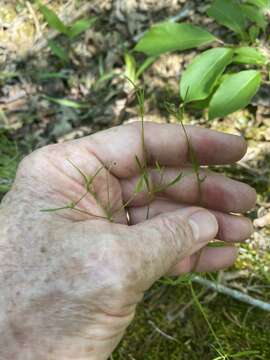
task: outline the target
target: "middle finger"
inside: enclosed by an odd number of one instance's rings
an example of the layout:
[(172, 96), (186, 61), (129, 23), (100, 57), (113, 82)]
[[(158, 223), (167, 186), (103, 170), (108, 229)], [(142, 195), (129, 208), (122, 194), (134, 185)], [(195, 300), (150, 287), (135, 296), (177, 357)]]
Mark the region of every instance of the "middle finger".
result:
[[(224, 212), (244, 212), (255, 206), (256, 196), (255, 190), (248, 185), (238, 181), (230, 179), (223, 175), (215, 173), (205, 169), (200, 169), (200, 177), (206, 177), (201, 184), (201, 191), (199, 191), (198, 181), (196, 175), (192, 169), (188, 168), (180, 169), (178, 168), (166, 167), (161, 180), (161, 173), (154, 168), (149, 168), (148, 172), (149, 176), (149, 180), (153, 189), (162, 187), (163, 186), (163, 190), (155, 194), (156, 196), (170, 200), (178, 203), (182, 203), (190, 205), (197, 205)], [(121, 182), (123, 198), (124, 203), (129, 202), (129, 206), (141, 206), (146, 205), (153, 200), (145, 188), (137, 194), (135, 192), (136, 185), (140, 178), (137, 176), (130, 179), (123, 179)], [(171, 186), (164, 188), (170, 182), (175, 179), (180, 172), (182, 172), (182, 178)]]

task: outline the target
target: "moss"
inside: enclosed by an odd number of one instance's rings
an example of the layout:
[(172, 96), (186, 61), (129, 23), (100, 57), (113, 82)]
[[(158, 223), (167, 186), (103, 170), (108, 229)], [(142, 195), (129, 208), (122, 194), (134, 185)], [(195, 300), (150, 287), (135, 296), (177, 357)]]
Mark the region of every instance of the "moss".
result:
[[(113, 360), (127, 359), (146, 360), (174, 359), (181, 360), (210, 360), (219, 358), (217, 350), (218, 346), (205, 321), (199, 309), (193, 304), (178, 318), (171, 322), (165, 317), (177, 304), (181, 309), (190, 301), (190, 291), (189, 286), (167, 287), (164, 294), (164, 288), (153, 287), (164, 295), (157, 302), (151, 298), (139, 306), (135, 320), (130, 327), (125, 337), (114, 354)], [(223, 352), (228, 356), (223, 359), (231, 359), (235, 357), (248, 360), (262, 359), (266, 360), (270, 358), (270, 314), (250, 307), (227, 297), (219, 295), (211, 299), (210, 293), (206, 293), (201, 302), (208, 318), (222, 346)], [(152, 324), (174, 339), (166, 338), (155, 329)]]

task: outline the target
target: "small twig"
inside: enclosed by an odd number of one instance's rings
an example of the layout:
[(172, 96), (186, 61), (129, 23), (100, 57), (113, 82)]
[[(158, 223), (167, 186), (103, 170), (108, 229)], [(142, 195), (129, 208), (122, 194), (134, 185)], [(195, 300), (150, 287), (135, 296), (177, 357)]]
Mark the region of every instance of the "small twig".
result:
[[(183, 307), (180, 308), (180, 310), (172, 312), (167, 314), (167, 316), (166, 316), (169, 322), (173, 322), (174, 321), (180, 317), (182, 317), (187, 310), (194, 304), (194, 299), (191, 299), (190, 301), (186, 303)], [(202, 290), (197, 296), (198, 299), (200, 299), (204, 294), (205, 296), (206, 290)]]
[(167, 334), (156, 326), (156, 325), (153, 321), (149, 320), (148, 322), (156, 331), (157, 332), (169, 340), (178, 342), (179, 341), (175, 338)]
[(227, 295), (239, 301), (241, 301), (250, 305), (261, 309), (270, 312), (270, 303), (268, 303), (258, 299), (256, 299), (239, 291), (214, 282), (206, 279), (199, 276), (194, 276), (193, 278), (192, 276), (192, 281), (211, 289), (220, 293), (223, 294)]

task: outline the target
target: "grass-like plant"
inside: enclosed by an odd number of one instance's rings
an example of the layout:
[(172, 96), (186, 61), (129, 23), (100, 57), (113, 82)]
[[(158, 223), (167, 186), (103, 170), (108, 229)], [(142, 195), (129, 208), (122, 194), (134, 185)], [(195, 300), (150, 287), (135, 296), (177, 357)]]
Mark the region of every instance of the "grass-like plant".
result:
[[(93, 184), (95, 178), (99, 175), (102, 170), (106, 170), (106, 175), (111, 170), (101, 166), (92, 176), (86, 174), (74, 163), (68, 159), (67, 159), (71, 164), (80, 174), (84, 181), (85, 192), (75, 201), (71, 201), (59, 207), (55, 208), (42, 209), (43, 212), (53, 212), (67, 210), (75, 211), (83, 213), (91, 217), (104, 218), (112, 222), (113, 222), (116, 214), (128, 207), (132, 200), (140, 193), (146, 191), (148, 196), (148, 203), (147, 207), (146, 220), (149, 219), (149, 215), (151, 203), (156, 197), (158, 194), (163, 192), (170, 187), (178, 183), (182, 177), (182, 172), (180, 171), (175, 178), (164, 184), (164, 169), (157, 161), (155, 165), (155, 170), (160, 174), (159, 184), (153, 184), (147, 160), (147, 150), (145, 144), (145, 128), (144, 124), (145, 108), (145, 97), (144, 88), (138, 86), (130, 79), (127, 80), (132, 84), (138, 104), (138, 113), (140, 118), (141, 128), (141, 135), (142, 159), (136, 154), (134, 154), (134, 160), (138, 166), (139, 178), (136, 184), (131, 198), (118, 209), (112, 212), (112, 205), (110, 200), (109, 182), (107, 178), (107, 205), (104, 207), (95, 191)], [(192, 164), (198, 182), (199, 196), (201, 198), (201, 184), (204, 179), (200, 177), (199, 170), (199, 163), (190, 138), (189, 137), (182, 120), (184, 108), (184, 104), (180, 105), (178, 110), (175, 109), (172, 104), (167, 103), (168, 111), (176, 117), (185, 136), (187, 143), (189, 158)], [(92, 196), (105, 213), (104, 217), (95, 215), (84, 210), (79, 207), (80, 202), (89, 194)]]
[(72, 50), (71, 47), (71, 43), (81, 34), (93, 26), (96, 20), (96, 17), (93, 17), (85, 19), (80, 19), (76, 21), (70, 25), (66, 25), (58, 16), (54, 11), (45, 5), (39, 0), (36, 0), (39, 10), (42, 14), (49, 27), (54, 30), (66, 37), (68, 45), (66, 49), (61, 46), (58, 41), (54, 40), (48, 40), (48, 45), (52, 53), (61, 61), (65, 63), (69, 62), (70, 54)]

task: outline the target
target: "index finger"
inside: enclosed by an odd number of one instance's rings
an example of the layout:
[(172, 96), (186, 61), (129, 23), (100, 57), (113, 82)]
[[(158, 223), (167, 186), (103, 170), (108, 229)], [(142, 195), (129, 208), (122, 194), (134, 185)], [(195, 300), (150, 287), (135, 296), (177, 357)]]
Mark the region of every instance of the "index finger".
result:
[[(131, 124), (112, 128), (95, 134), (90, 137), (91, 141), (87, 138), (78, 141), (84, 141), (90, 152), (94, 153), (99, 160), (105, 165), (109, 166), (112, 173), (119, 177), (127, 177), (134, 176), (138, 171), (138, 166), (135, 160), (136, 155), (142, 162), (144, 157), (142, 142), (143, 139), (142, 134), (141, 122)], [(144, 141), (148, 165), (154, 164), (158, 161), (160, 165), (167, 166), (180, 166), (190, 163), (189, 158), (188, 143), (182, 127), (176, 124), (159, 124), (151, 122), (144, 122)], [(200, 165), (229, 164), (241, 159), (245, 153), (247, 148), (245, 141), (242, 137), (202, 128), (198, 126), (185, 126), (190, 142)]]

